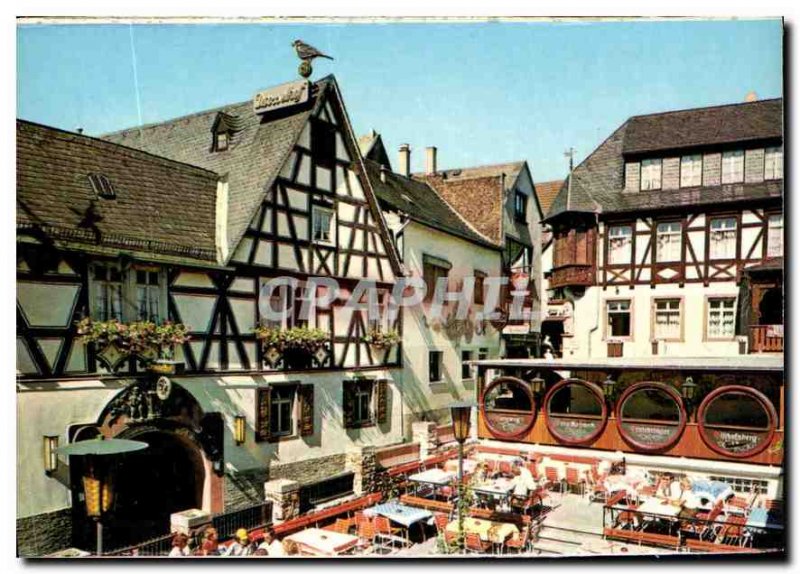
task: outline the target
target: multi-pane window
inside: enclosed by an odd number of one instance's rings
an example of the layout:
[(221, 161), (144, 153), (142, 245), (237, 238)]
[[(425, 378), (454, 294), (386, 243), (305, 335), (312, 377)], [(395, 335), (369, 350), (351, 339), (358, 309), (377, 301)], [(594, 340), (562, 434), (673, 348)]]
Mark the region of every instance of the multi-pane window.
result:
[(662, 169), (662, 159), (648, 159), (641, 162), (641, 190), (657, 190), (661, 189)]
[(294, 430), (294, 406), (296, 390), (295, 386), (283, 385), (275, 385), (271, 387), (270, 408), (270, 432), (273, 437), (280, 436), (289, 436), (293, 434)]
[(487, 360), (488, 358), (488, 348), (479, 348), (478, 353), (478, 360)]
[(215, 134), (214, 139), (214, 151), (224, 151), (228, 149), (229, 143), (229, 136), (228, 132), (220, 132)]
[(711, 259), (734, 259), (736, 255), (737, 229), (737, 223), (735, 218), (719, 218), (711, 220), (709, 238), (710, 244), (709, 253)]
[(616, 300), (607, 302), (607, 337), (629, 337), (631, 334), (631, 305), (629, 300)]
[(122, 320), (122, 307), (123, 277), (119, 268), (113, 265), (95, 265), (93, 278), (94, 296), (92, 315), (95, 320), (105, 321), (113, 319)]
[(333, 214), (333, 210), (324, 207), (314, 206), (312, 210), (312, 238), (314, 242), (328, 243), (332, 243), (333, 231), (332, 233)]
[(783, 175), (783, 155), (781, 147), (770, 147), (765, 150), (764, 168), (765, 167), (764, 179), (769, 180), (782, 179)]
[(425, 256), (423, 260), (423, 279), (426, 286), (426, 292), (425, 301), (430, 301), (433, 299), (437, 283), (440, 278), (447, 278), (449, 273), (449, 263), (445, 262), (437, 258)]
[(160, 311), (159, 306), (160, 294), (159, 275), (158, 271), (146, 270), (136, 270), (136, 291), (137, 319), (141, 321), (150, 321), (158, 323), (160, 319)]
[(631, 260), (632, 227), (627, 225), (621, 226), (610, 226), (608, 234), (608, 242), (609, 264), (629, 264)]
[(440, 382), (442, 379), (442, 371), (443, 351), (429, 351), (429, 382)]
[(372, 422), (373, 418), (372, 406), (373, 396), (373, 389), (374, 385), (372, 381), (365, 381), (357, 384), (354, 390), (354, 400), (353, 423), (360, 424)]
[(735, 150), (722, 153), (722, 163), (721, 180), (722, 184), (740, 183), (744, 181), (744, 150)]
[(680, 167), (680, 187), (692, 187), (701, 185), (702, 179), (702, 155), (700, 154), (682, 156)]
[(707, 335), (709, 339), (732, 338), (735, 333), (735, 298), (731, 297), (723, 298), (709, 298), (708, 303), (707, 328)]
[(462, 379), (472, 379), (472, 369), (468, 362), (473, 360), (473, 351), (469, 350), (462, 350), (461, 354), (462, 366), (461, 373)]
[(712, 481), (722, 482), (730, 485), (733, 491), (742, 494), (751, 494), (755, 493), (761, 495), (766, 495), (768, 492), (768, 481), (764, 480), (725, 476), (720, 476), (710, 475), (709, 478)]
[(514, 206), (515, 220), (522, 222), (526, 222), (527, 196), (523, 193), (519, 191), (515, 192)]
[(681, 338), (681, 307), (679, 299), (658, 299), (654, 301), (654, 338), (657, 340), (677, 340)]
[(779, 257), (783, 256), (783, 213), (779, 214), (774, 214), (769, 216), (768, 221), (767, 252), (767, 257)]
[(681, 257), (682, 233), (680, 222), (667, 222), (658, 224), (656, 232), (656, 262), (665, 262), (680, 261)]
[(292, 313), (294, 306), (294, 292), (288, 285), (281, 285), (271, 291), (269, 303), (269, 308), (273, 317), (268, 317), (264, 313), (262, 320), (263, 325), (270, 328), (289, 328), (292, 324)]

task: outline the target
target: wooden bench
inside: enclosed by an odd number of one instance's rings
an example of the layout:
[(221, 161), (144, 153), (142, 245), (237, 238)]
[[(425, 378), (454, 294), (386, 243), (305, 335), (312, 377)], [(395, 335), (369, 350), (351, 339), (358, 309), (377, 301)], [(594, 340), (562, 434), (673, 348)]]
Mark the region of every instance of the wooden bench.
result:
[(392, 477), (398, 476), (404, 474), (414, 473), (418, 471), (420, 466), (420, 461), (414, 461), (414, 462), (402, 464), (397, 466), (392, 467), (387, 470), (387, 474)]
[(476, 508), (469, 508), (469, 515), (474, 518), (478, 518), (497, 522), (512, 523), (521, 528), (521, 527), (529, 525), (532, 521), (530, 516), (513, 513), (494, 511), (490, 509)]
[(738, 553), (753, 553), (757, 552), (755, 549), (725, 544), (719, 544), (709, 541), (694, 539), (686, 539), (686, 546), (690, 551), (701, 552)]
[(279, 537), (285, 536), (307, 528), (319, 525), (319, 523), (375, 505), (382, 499), (381, 493), (374, 493), (369, 495), (338, 505), (317, 512), (313, 512), (284, 522), (274, 527), (273, 530), (274, 534)]
[(401, 495), (400, 500), (401, 504), (403, 504), (436, 512), (441, 512), (451, 514), (454, 509), (454, 505), (447, 502), (429, 499), (406, 494), (407, 495)]
[(610, 528), (607, 527), (603, 529), (603, 537), (629, 542), (667, 548), (678, 549), (680, 545), (680, 538), (675, 536), (652, 533), (641, 531)]

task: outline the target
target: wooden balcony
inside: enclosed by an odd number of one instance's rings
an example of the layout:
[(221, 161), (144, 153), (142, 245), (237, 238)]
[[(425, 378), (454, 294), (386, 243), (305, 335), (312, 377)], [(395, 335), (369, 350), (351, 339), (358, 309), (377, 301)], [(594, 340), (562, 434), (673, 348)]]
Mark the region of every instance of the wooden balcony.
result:
[(595, 284), (595, 268), (591, 265), (579, 265), (566, 265), (553, 269), (549, 278), (549, 288), (553, 289), (561, 287), (572, 286), (582, 286), (587, 287)]
[(750, 345), (749, 347), (750, 353), (782, 353), (784, 340), (783, 333), (783, 325), (754, 325), (750, 327)]

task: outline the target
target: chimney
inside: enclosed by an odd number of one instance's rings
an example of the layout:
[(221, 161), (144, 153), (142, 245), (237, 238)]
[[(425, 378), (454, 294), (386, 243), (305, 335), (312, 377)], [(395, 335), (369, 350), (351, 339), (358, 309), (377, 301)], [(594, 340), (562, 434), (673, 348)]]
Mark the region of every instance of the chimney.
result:
[(425, 171), (427, 175), (435, 175), (437, 171), (437, 149), (434, 145), (426, 148)]
[(758, 96), (756, 92), (755, 91), (751, 91), (747, 93), (745, 98), (745, 102), (754, 102), (758, 100)]
[(406, 177), (410, 177), (410, 156), (411, 152), (409, 144), (401, 144), (399, 148), (399, 173)]
[(384, 183), (386, 183), (387, 177), (388, 168), (384, 165), (381, 165), (380, 170), (380, 180)]
[(84, 130), (82, 127), (77, 127), (76, 130), (77, 133), (82, 135)]

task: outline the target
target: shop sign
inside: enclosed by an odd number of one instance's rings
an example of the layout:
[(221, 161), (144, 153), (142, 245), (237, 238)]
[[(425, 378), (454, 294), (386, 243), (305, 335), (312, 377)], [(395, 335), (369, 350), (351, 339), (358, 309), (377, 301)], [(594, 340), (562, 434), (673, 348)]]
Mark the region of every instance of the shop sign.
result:
[(309, 100), (309, 82), (305, 81), (299, 81), (280, 85), (258, 93), (254, 96), (253, 103), (255, 113), (260, 114), (288, 107), (305, 103)]
[(626, 435), (632, 440), (646, 447), (658, 448), (671, 442), (674, 438), (680, 427), (673, 425), (657, 425), (638, 423), (632, 423), (623, 421), (621, 425)]
[(706, 427), (708, 431), (709, 438), (721, 449), (730, 453), (743, 453), (753, 451), (759, 447), (768, 435), (770, 433), (764, 432), (753, 432), (738, 430), (711, 430)]
[(528, 413), (522, 413), (520, 414), (486, 410), (486, 416), (487, 424), (493, 430), (503, 434), (514, 435), (519, 434), (528, 428), (531, 422), (532, 414)]
[(549, 421), (550, 430), (560, 438), (569, 440), (580, 441), (586, 439), (598, 431), (599, 426), (603, 423), (602, 419), (591, 420), (560, 417), (555, 417), (550, 414)]

